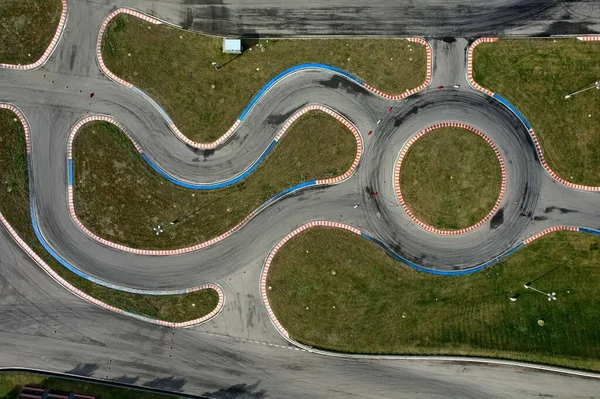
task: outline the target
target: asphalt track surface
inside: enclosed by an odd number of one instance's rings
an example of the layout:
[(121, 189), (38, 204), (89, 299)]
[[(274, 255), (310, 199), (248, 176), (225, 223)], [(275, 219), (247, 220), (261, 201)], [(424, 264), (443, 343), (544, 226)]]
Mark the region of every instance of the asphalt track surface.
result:
[[(24, 254), (3, 229), (0, 234), (0, 368), (17, 366), (50, 370), (216, 397), (295, 397), (299, 396), (418, 397), (523, 397), (543, 395), (574, 398), (599, 396), (600, 381), (509, 366), (430, 360), (345, 359), (313, 354), (288, 344), (271, 324), (259, 294), (259, 275), (266, 256), (278, 241), (295, 228), (311, 220), (341, 221), (370, 233), (397, 254), (427, 268), (446, 271), (468, 270), (494, 258), (528, 237), (556, 224), (596, 229), (600, 228), (600, 195), (571, 189), (552, 180), (541, 166), (528, 133), (517, 117), (501, 104), (468, 86), (465, 76), (467, 40), (430, 40), (435, 60), (431, 87), (401, 102), (386, 101), (336, 73), (322, 70), (308, 70), (289, 75), (256, 103), (230, 142), (213, 152), (203, 152), (186, 146), (173, 135), (160, 113), (141, 96), (105, 78), (96, 64), (95, 45), (101, 20), (115, 7), (98, 2), (70, 1), (67, 26), (59, 46), (44, 68), (27, 72), (0, 70), (0, 102), (15, 103), (24, 113), (31, 127), (33, 196), (35, 211), (41, 233), (49, 246), (74, 267), (101, 280), (131, 288), (175, 290), (205, 283), (219, 283), (227, 295), (224, 309), (214, 320), (189, 330), (168, 330), (108, 312), (85, 302), (60, 288)], [(258, 158), (291, 113), (312, 103), (326, 105), (347, 118), (363, 133), (364, 153), (355, 175), (340, 185), (306, 190), (286, 197), (268, 207), (230, 238), (198, 252), (168, 257), (139, 256), (102, 246), (82, 233), (71, 221), (66, 201), (67, 168), (66, 145), (71, 126), (89, 113), (112, 115), (138, 141), (150, 159), (168, 173), (180, 179), (200, 184), (219, 181), (240, 173)], [(496, 143), (506, 163), (507, 185), (501, 212), (484, 226), (464, 236), (436, 236), (414, 225), (399, 208), (391, 180), (398, 153), (407, 139), (425, 126), (444, 121), (465, 122), (483, 131)], [(152, 2), (157, 8), (166, 3)], [(448, 89), (435, 90), (441, 84)]]
[(123, 4), (154, 15), (186, 28), (216, 34), (258, 36), (307, 35), (369, 35), (447, 37), (512, 36), (539, 36), (600, 33), (600, 4), (595, 0), (566, 1), (562, 0), (495, 0), (491, 1), (469, 0), (330, 0), (326, 1), (316, 0), (297, 1), (292, 0), (124, 0)]

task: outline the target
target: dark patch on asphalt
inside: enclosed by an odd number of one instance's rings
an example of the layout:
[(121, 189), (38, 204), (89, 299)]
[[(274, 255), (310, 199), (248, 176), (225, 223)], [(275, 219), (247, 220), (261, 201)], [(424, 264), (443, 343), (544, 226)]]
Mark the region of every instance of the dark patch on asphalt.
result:
[(223, 388), (216, 391), (208, 392), (203, 392), (202, 397), (221, 398), (237, 398), (260, 399), (266, 397), (266, 391), (263, 389), (258, 390), (258, 386), (260, 382), (255, 382), (257, 383), (251, 385), (244, 383), (233, 385), (227, 388)]
[(186, 383), (186, 379), (179, 377), (171, 376), (169, 377), (159, 378), (143, 383), (142, 386), (153, 388), (163, 389), (172, 391), (181, 392), (183, 387)]
[(197, 155), (201, 155), (203, 151), (203, 150), (196, 148), (188, 144), (186, 144), (186, 147), (195, 154)]
[(67, 374), (73, 374), (79, 376), (85, 376), (89, 377), (93, 375), (95, 371), (99, 368), (99, 365), (94, 363), (81, 363), (77, 365), (74, 368), (67, 372)]
[(491, 229), (495, 229), (501, 225), (504, 221), (504, 217), (503, 212), (504, 214), (504, 208), (500, 208), (497, 212), (492, 218), (490, 223), (490, 227)]
[(104, 347), (107, 345), (105, 343), (91, 338), (89, 337), (84, 336), (79, 342), (80, 343), (88, 345), (94, 345)]
[(184, 4), (189, 5), (221, 5), (223, 4), (223, 0), (184, 0)]
[(402, 249), (400, 245), (399, 244), (394, 242), (394, 243), (389, 244), (390, 248), (398, 255), (400, 256), (401, 252), (402, 254)]
[[(200, 31), (214, 34), (223, 32), (225, 26), (232, 26), (235, 30), (235, 25), (232, 20), (230, 11), (228, 7), (221, 5), (223, 3), (219, 1), (213, 5), (206, 5), (205, 2), (202, 6), (192, 7), (192, 20), (191, 29), (195, 31)], [(231, 31), (231, 28), (226, 29)]]
[[(196, 155), (202, 156), (205, 160), (210, 157), (215, 154), (215, 149), (202, 149), (196, 148), (186, 143), (186, 147)], [(196, 158), (192, 160), (195, 162), (198, 162), (197, 158)]]
[[(540, 26), (526, 30), (534, 34), (540, 29), (547, 35), (571, 32), (577, 25), (573, 21), (588, 20), (589, 24), (579, 23), (586, 33), (598, 20), (593, 7), (598, 0), (528, 0), (492, 2), (463, 2), (454, 6), (433, 6), (445, 2), (413, 1), (381, 1), (377, 4), (360, 7), (344, 5), (315, 4), (308, 6), (303, 2), (286, 2), (285, 6), (274, 3), (266, 5), (255, 2), (225, 1), (226, 7), (221, 0), (180, 0), (187, 5), (181, 9), (191, 9), (194, 14), (193, 29), (205, 27), (205, 33), (210, 33), (229, 36), (239, 36), (254, 28), (266, 35), (283, 37), (288, 36), (361, 35), (408, 36), (421, 35), (433, 37), (465, 37), (502, 36), (519, 27)], [(218, 21), (210, 18), (215, 15), (222, 15)], [(219, 11), (209, 11), (210, 7)]]
[(277, 126), (282, 124), (290, 117), (300, 109), (301, 109), (308, 103), (304, 103), (298, 108), (290, 111), (286, 113), (274, 115), (269, 115), (267, 118), (266, 122), (271, 125)]
[(525, 213), (526, 212), (521, 212), (520, 215), (522, 217), (531, 218), (533, 214), (530, 210), (529, 212)]
[(550, 24), (544, 33), (539, 36), (565, 35), (590, 34), (598, 33), (593, 30), (589, 28), (588, 24), (584, 22), (572, 22), (565, 20), (561, 21), (556, 21)]
[(559, 207), (551, 206), (546, 208), (545, 207), (544, 213), (550, 213), (556, 210), (557, 210), (562, 214), (568, 213), (577, 212), (577, 211)]
[(110, 381), (120, 383), (126, 384), (133, 385), (139, 380), (139, 377), (129, 377), (125, 375), (111, 379)]
[(188, 30), (192, 29), (193, 25), (194, 18), (193, 15), (193, 11), (191, 8), (187, 8), (182, 11), (180, 19), (180, 25), (183, 29)]
[(73, 44), (70, 58), (69, 63), (69, 70), (72, 71), (74, 67), (75, 59), (77, 52), (77, 48), (75, 44)]
[(318, 83), (325, 87), (333, 89), (342, 89), (351, 94), (358, 95), (360, 94), (365, 95), (367, 94), (367, 90), (363, 87), (341, 76), (337, 75), (333, 75), (331, 78), (319, 81)]
[[(380, 244), (384, 246), (387, 254), (393, 258), (393, 259), (402, 263), (410, 262), (410, 263), (421, 266), (425, 266), (425, 261), (428, 257), (424, 254), (418, 255), (418, 256), (405, 253), (399, 243), (402, 237), (395, 233), (392, 238), (387, 240), (386, 239), (387, 243), (377, 240)], [(400, 260), (392, 256), (392, 252), (397, 256), (403, 260)]]
[(380, 203), (379, 198), (380, 197), (371, 195), (375, 192), (370, 186), (366, 186), (365, 191), (367, 194), (371, 203), (375, 205), (376, 211), (376, 213), (382, 214), (384, 213)]
[(452, 43), (456, 42), (456, 39), (453, 37), (443, 37), (442, 40), (443, 42), (448, 43)]
[(282, 364), (281, 367), (287, 370), (296, 371), (300, 371), (305, 369), (304, 367), (298, 364)]
[(537, 216), (533, 217), (533, 220), (536, 221), (543, 221), (548, 219), (548, 217), (544, 216)]
[[(522, 194), (521, 198), (524, 198), (523, 199), (528, 197), (529, 188), (529, 184), (530, 183), (526, 182), (523, 190), (523, 194)], [(525, 205), (525, 201), (523, 201), (521, 206), (524, 207)]]
[(405, 119), (412, 115), (416, 115), (420, 109), (424, 107), (422, 106), (417, 105), (412, 107), (409, 111), (398, 117), (394, 119), (394, 127), (397, 127), (401, 125)]

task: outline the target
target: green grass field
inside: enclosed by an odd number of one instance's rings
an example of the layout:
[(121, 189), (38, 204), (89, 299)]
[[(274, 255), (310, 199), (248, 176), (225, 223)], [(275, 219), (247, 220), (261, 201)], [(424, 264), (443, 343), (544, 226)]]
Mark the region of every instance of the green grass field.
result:
[[(294, 123), (261, 165), (249, 176), (235, 185), (218, 190), (202, 191), (186, 189), (166, 181), (144, 162), (126, 136), (113, 126), (105, 123), (95, 123), (84, 126), (74, 140), (73, 153), (75, 210), (82, 223), (95, 234), (112, 241), (138, 248), (159, 249), (170, 249), (193, 245), (213, 238), (233, 227), (261, 204), (283, 190), (305, 181), (339, 176), (350, 168), (356, 153), (356, 142), (352, 133), (341, 123), (327, 114), (313, 111), (304, 115)], [(168, 226), (171, 221), (184, 219), (157, 236), (152, 228), (158, 225)]]
[(131, 390), (123, 388), (116, 388), (98, 384), (47, 376), (41, 374), (18, 372), (0, 372), (0, 399), (17, 399), (20, 391), (23, 386), (36, 387), (46, 389), (50, 389), (67, 392), (73, 392), (86, 395), (92, 395), (99, 399), (128, 399), (132, 398), (141, 399), (175, 399), (179, 398), (178, 396), (162, 395), (157, 394)]
[(0, 109), (0, 210), (22, 239), (51, 267), (62, 277), (76, 287), (90, 295), (98, 299), (123, 310), (167, 321), (179, 322), (199, 318), (211, 312), (218, 303), (218, 294), (213, 290), (205, 290), (183, 295), (155, 296), (132, 294), (125, 292), (113, 290), (97, 285), (77, 276), (69, 271), (46, 252), (35, 236), (31, 223), (29, 208), (28, 172), (24, 137), (21, 124), (12, 112)]
[[(417, 272), (394, 260), (369, 241), (346, 231), (318, 228), (309, 230), (293, 238), (277, 253), (268, 275), (269, 299), (276, 316), (293, 338), (305, 344), (334, 351), (379, 354), (438, 354), (495, 357), (600, 371), (600, 296), (597, 291), (600, 275), (600, 238), (573, 232), (558, 232), (541, 238), (492, 267), (471, 275), (450, 277)], [(531, 286), (545, 292), (555, 292), (558, 300), (550, 302), (543, 295), (523, 287), (531, 282)], [(516, 295), (518, 299), (513, 303), (510, 298)]]
[[(103, 38), (102, 51), (104, 62), (112, 72), (143, 90), (163, 106), (180, 130), (190, 139), (200, 142), (214, 141), (228, 130), (254, 95), (273, 77), (290, 67), (303, 63), (313, 62), (322, 63), (341, 68), (356, 75), (381, 90), (395, 94), (418, 86), (424, 82), (426, 70), (426, 51), (422, 45), (401, 39), (309, 39), (248, 40), (243, 42), (247, 50), (239, 57), (222, 53), (222, 39), (164, 26), (151, 25), (134, 17), (120, 15), (111, 22)], [(212, 61), (222, 66), (218, 72), (212, 67)]]
[(596, 186), (600, 185), (600, 113), (598, 107), (600, 99), (600, 90), (593, 89), (574, 96), (566, 101), (565, 95), (587, 86), (600, 79), (600, 42), (584, 42), (573, 39), (529, 39), (525, 40), (501, 40), (476, 46), (474, 53), (474, 78), (480, 84), (507, 99), (525, 116), (539, 138), (546, 158), (551, 168), (561, 177), (574, 183)]
[(62, 11), (61, 0), (2, 0), (0, 4), (0, 63), (19, 64), (29, 64), (35, 62), (41, 57), (51, 41), (57, 29)]
[(404, 200), (415, 216), (422, 221), (437, 228), (452, 230), (470, 227), (480, 221), (491, 211), (499, 196), (502, 178), (500, 164), (492, 148), (480, 137), (466, 129), (445, 127), (435, 130), (421, 137), (411, 146), (402, 163), (400, 174), (400, 186)]

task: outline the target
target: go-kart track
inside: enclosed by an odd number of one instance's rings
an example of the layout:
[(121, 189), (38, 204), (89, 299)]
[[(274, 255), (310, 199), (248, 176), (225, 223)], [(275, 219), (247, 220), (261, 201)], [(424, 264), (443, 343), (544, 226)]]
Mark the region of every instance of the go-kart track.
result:
[[(600, 31), (600, 4), (594, 1), (525, 1), (399, 2), (390, 0), (309, 2), (273, 1), (163, 1), (130, 0), (97, 2), (70, 0), (55, 44), (44, 61), (31, 67), (0, 67), (0, 103), (16, 105), (25, 118), (29, 131), (32, 208), (40, 239), (66, 266), (99, 283), (124, 290), (172, 293), (214, 283), (223, 289), (223, 305), (212, 319), (188, 329), (172, 329), (106, 310), (63, 289), (33, 261), (5, 229), (0, 229), (0, 367), (40, 369), (212, 397), (394, 397), (437, 398), (594, 397), (600, 393), (600, 376), (590, 373), (497, 360), (440, 357), (348, 356), (317, 351), (290, 341), (264, 301), (263, 268), (275, 249), (297, 229), (313, 221), (338, 223), (378, 243), (399, 259), (416, 268), (439, 274), (475, 273), (550, 230), (569, 228), (592, 233), (600, 231), (600, 196), (594, 187), (575, 187), (556, 180), (546, 164), (531, 127), (510, 104), (470, 85), (469, 39), (428, 39), (441, 36), (472, 37), (503, 35), (593, 34)], [(97, 44), (100, 28), (109, 14), (119, 7), (129, 7), (181, 26), (211, 33), (244, 33), (278, 35), (413, 35), (426, 37), (430, 53), (430, 76), (421, 91), (394, 101), (344, 72), (312, 65), (287, 73), (258, 96), (228, 140), (209, 151), (192, 147), (175, 135), (169, 117), (138, 91), (109, 79), (98, 65)], [(170, 255), (133, 251), (101, 243), (77, 225), (70, 210), (68, 190), (71, 180), (68, 144), (75, 125), (85, 117), (110, 117), (124, 129), (150, 163), (170, 180), (202, 190), (236, 178), (262, 158), (291, 116), (308, 106), (324, 107), (348, 122), (360, 143), (356, 169), (338, 183), (301, 187), (266, 204), (233, 233), (201, 249)], [(497, 147), (505, 175), (502, 197), (493, 215), (476, 228), (463, 234), (439, 234), (416, 223), (400, 206), (394, 181), (399, 155), (413, 136), (433, 125), (450, 122), (467, 125), (483, 133)]]

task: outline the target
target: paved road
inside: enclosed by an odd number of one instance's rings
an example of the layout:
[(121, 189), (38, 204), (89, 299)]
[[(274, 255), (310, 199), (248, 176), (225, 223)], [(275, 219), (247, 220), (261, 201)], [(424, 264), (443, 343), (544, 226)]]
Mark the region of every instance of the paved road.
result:
[[(552, 394), (556, 397), (589, 397), (600, 393), (600, 382), (510, 368), (421, 361), (386, 361), (334, 359), (293, 349), (273, 329), (259, 297), (259, 272), (266, 255), (277, 241), (300, 224), (317, 219), (342, 221), (368, 231), (404, 257), (428, 267), (446, 270), (469, 268), (493, 258), (525, 238), (548, 227), (561, 224), (600, 228), (599, 195), (574, 191), (551, 180), (540, 165), (526, 131), (515, 116), (486, 96), (469, 88), (465, 79), (465, 40), (432, 41), (435, 68), (431, 87), (460, 85), (459, 89), (438, 91), (429, 89), (402, 102), (385, 101), (346, 79), (330, 72), (315, 70), (293, 74), (268, 92), (255, 106), (240, 127), (234, 139), (211, 154), (191, 149), (175, 138), (158, 112), (140, 96), (106, 79), (97, 68), (94, 51), (99, 24), (113, 6), (95, 2), (71, 1), (67, 29), (54, 55), (44, 68), (30, 72), (0, 71), (0, 102), (11, 102), (23, 109), (32, 129), (32, 155), (31, 174), (34, 184), (34, 206), (40, 230), (48, 244), (74, 267), (109, 282), (142, 289), (178, 289), (212, 281), (223, 286), (228, 301), (219, 317), (197, 329), (181, 331), (165, 330), (108, 313), (83, 302), (60, 289), (31, 262), (2, 231), (0, 238), (0, 338), (0, 342), (11, 343), (1, 350), (0, 365), (33, 367), (118, 379), (138, 384), (152, 384), (196, 394), (213, 392), (212, 396), (235, 396), (239, 392), (258, 398), (263, 390), (269, 396), (397, 396), (400, 392), (417, 397), (522, 397)], [(257, 159), (290, 114), (309, 103), (325, 104), (345, 116), (363, 132), (374, 129), (374, 134), (365, 138), (364, 156), (355, 175), (341, 185), (304, 191), (273, 204), (230, 238), (202, 251), (171, 257), (144, 257), (121, 252), (103, 246), (86, 237), (71, 221), (66, 204), (66, 140), (72, 125), (87, 113), (111, 115), (126, 127), (156, 164), (179, 179), (199, 183), (215, 182), (241, 172)], [(448, 120), (470, 123), (487, 133), (497, 144), (507, 164), (507, 192), (502, 205), (502, 214), (472, 234), (459, 237), (435, 237), (410, 223), (397, 205), (391, 182), (392, 170), (398, 152), (407, 138), (426, 125)], [(374, 200), (368, 194), (370, 189), (382, 193)], [(89, 106), (88, 92), (96, 93)], [(150, 2), (157, 7), (167, 3)]]
[[(262, 309), (252, 312), (245, 307), (249, 301), (244, 291), (228, 297), (227, 307), (220, 316), (202, 327), (188, 330), (174, 330), (157, 327), (109, 313), (82, 301), (61, 289), (22, 252), (4, 231), (0, 231), (0, 340), (3, 344), (0, 354), (0, 367), (22, 366), (86, 376), (219, 398), (343, 397), (478, 398), (591, 398), (598, 397), (600, 381), (506, 367), (427, 361), (379, 361), (336, 359), (293, 349), (275, 333)], [(245, 285), (257, 285), (254, 278), (250, 281), (236, 280), (236, 290)]]
[(125, 0), (121, 3), (155, 15), (186, 28), (214, 34), (247, 35), (301, 35), (305, 36), (324, 35), (362, 35), (405, 36), (424, 35), (430, 37), (471, 37), (497, 35), (541, 36), (573, 34), (587, 34), (600, 32), (600, 6), (596, 0), (567, 1), (561, 0), (496, 0), (490, 1), (468, 0), (367, 0), (308, 0), (304, 1), (284, 0)]

